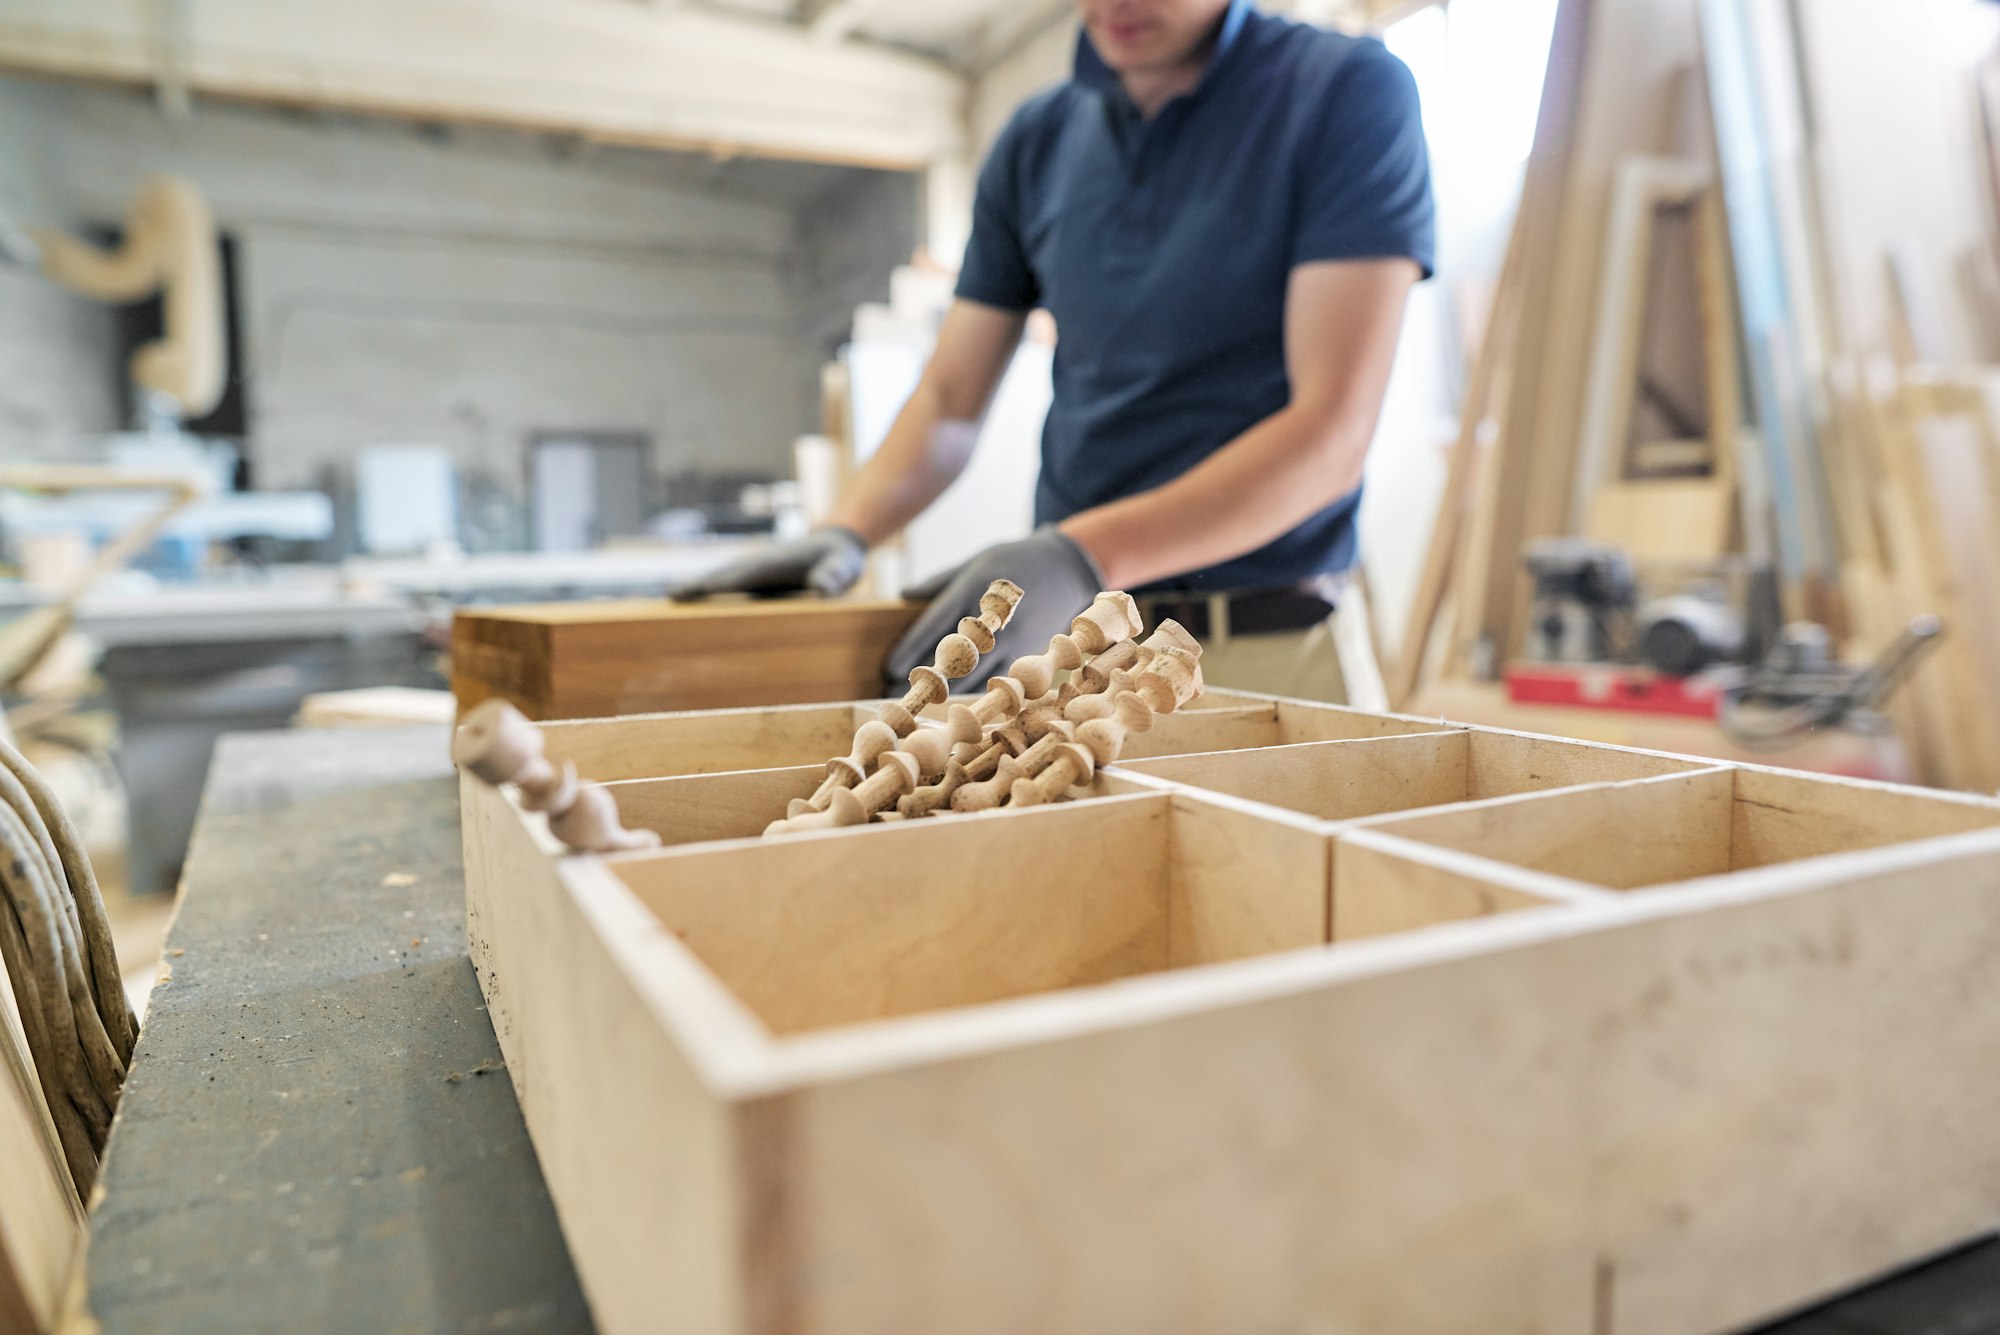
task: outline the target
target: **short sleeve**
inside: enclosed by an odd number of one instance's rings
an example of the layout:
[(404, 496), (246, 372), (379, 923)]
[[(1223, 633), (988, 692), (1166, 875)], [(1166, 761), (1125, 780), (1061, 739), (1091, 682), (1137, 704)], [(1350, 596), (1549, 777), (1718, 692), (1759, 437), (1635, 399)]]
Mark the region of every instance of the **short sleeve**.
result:
[(1415, 80), (1405, 64), (1372, 38), (1358, 44), (1332, 80), (1317, 135), (1307, 137), (1299, 169), (1301, 182), (1291, 265), (1321, 261), (1405, 257), (1415, 260), (1428, 278), (1435, 261), (1435, 224), (1428, 155)]
[(1022, 113), (1017, 112), (994, 144), (979, 175), (975, 193), (971, 231), (956, 290), (958, 297), (1003, 309), (1025, 311), (1034, 308), (1040, 300), (1040, 288), (1030, 266), (1022, 236), (1023, 201), (1021, 182), (1021, 156), (1024, 134)]

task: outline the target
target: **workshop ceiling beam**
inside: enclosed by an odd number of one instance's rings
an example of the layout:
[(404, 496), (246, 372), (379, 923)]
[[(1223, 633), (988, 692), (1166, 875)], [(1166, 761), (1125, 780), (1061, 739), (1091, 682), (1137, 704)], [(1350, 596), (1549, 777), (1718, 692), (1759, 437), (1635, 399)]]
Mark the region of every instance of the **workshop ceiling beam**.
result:
[(813, 0), (807, 5), (804, 15), (808, 30), (815, 41), (823, 45), (833, 45), (842, 42), (883, 5), (883, 0)]
[(161, 70), (160, 6), (151, 0), (0, 0), (0, 69), (155, 86), (166, 72), (194, 93), (430, 120), (502, 124), (618, 142), (914, 169), (962, 150), (965, 80), (935, 61), (858, 44), (827, 47), (797, 28), (717, 15), (694, 7), (658, 8), (599, 0), (343, 0), (338, 4), (235, 0), (186, 0), (186, 38), (173, 47), (175, 69)]

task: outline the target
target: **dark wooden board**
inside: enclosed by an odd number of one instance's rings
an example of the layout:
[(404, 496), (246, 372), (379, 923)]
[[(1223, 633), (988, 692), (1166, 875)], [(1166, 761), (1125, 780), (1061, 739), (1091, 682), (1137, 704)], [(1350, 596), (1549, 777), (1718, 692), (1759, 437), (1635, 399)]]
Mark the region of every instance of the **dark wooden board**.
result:
[(882, 660), (923, 606), (905, 602), (797, 599), (676, 604), (659, 599), (461, 609), (453, 618), (452, 684), (461, 712), (490, 697), (505, 698), (533, 719), (601, 717), (619, 714), (876, 698), (884, 693)]

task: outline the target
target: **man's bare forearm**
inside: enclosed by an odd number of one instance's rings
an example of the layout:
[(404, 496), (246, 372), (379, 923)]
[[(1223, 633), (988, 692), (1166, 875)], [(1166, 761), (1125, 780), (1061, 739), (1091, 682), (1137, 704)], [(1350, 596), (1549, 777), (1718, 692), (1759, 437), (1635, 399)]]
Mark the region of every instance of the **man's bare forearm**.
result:
[(1290, 404), (1239, 435), (1188, 472), (1161, 487), (1075, 515), (1060, 527), (1094, 559), (1110, 587), (1133, 587), (1212, 566), (1258, 550), (1358, 487), (1387, 388), (1408, 293), (1420, 270), (1408, 259), (1315, 262), (1295, 269), (1287, 286), (1286, 357), (1292, 392)]
[(898, 532), (930, 504), (960, 475), (970, 458), (981, 425), (978, 420), (954, 420), (946, 415), (939, 391), (927, 380), (919, 385), (896, 418), (884, 440), (843, 493), (829, 521), (852, 530), (873, 546)]
[(1025, 324), (1026, 312), (1003, 310), (960, 299), (947, 311), (928, 367), (879, 448), (844, 491), (829, 520), (853, 531), (873, 545), (897, 533), (949, 487), (969, 463), (987, 408), (1011, 360)]
[(1328, 425), (1311, 414), (1289, 407), (1264, 420), (1182, 476), (1158, 488), (1079, 513), (1059, 526), (1093, 558), (1110, 588), (1135, 587), (1230, 560), (1269, 544), (1358, 486), (1374, 418)]

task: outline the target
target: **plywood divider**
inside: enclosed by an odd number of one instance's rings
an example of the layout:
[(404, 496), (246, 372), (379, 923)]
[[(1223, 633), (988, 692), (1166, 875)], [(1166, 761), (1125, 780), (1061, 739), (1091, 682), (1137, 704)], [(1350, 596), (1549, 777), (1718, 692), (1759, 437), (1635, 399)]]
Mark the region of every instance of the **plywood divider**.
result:
[(1347, 942), (1531, 908), (1600, 906), (1615, 898), (1611, 893), (1568, 878), (1550, 875), (1441, 847), (1431, 846), (1365, 828), (1342, 830), (1334, 844), (1331, 908), (1331, 940)]
[(1738, 768), (1731, 831), (1731, 868), (1743, 869), (1827, 854), (1847, 852), (2000, 826), (2000, 801), (1946, 792), (1926, 793), (1865, 781), (1826, 778), (1762, 767)]
[(1274, 743), (1279, 745), (1324, 741), (1349, 740), (1458, 730), (1460, 725), (1415, 716), (1365, 711), (1344, 706), (1284, 699), (1278, 703), (1278, 735)]
[(1148, 730), (1127, 735), (1120, 758), (1128, 760), (1167, 755), (1263, 747), (1274, 744), (1278, 739), (1277, 711), (1272, 705), (1253, 705), (1180, 711), (1156, 718)]
[(791, 799), (809, 797), (827, 774), (824, 763), (778, 768), (619, 781), (604, 785), (615, 800), (621, 823), (632, 829), (649, 829), (659, 834), (664, 844), (673, 845), (757, 837), (771, 821), (782, 818)]
[(1320, 945), (1329, 941), (1331, 839), (1313, 823), (1276, 812), (1180, 793), (1171, 798), (1166, 878), (1169, 966), (1177, 969)]
[(612, 718), (541, 723), (547, 753), (552, 760), (574, 762), (581, 777), (601, 782), (821, 763), (831, 756), (848, 752), (854, 730), (874, 714), (869, 705), (848, 703), (649, 714)]
[(1121, 762), (1120, 771), (1267, 804), (1321, 820), (1337, 820), (1460, 802), (1467, 797), (1468, 747), (1464, 731), (1307, 743)]
[(1594, 885), (1622, 889), (1712, 875), (1729, 869), (1734, 773), (1725, 767), (1627, 782), (1561, 789), (1476, 802), (1438, 812), (1371, 818), (1363, 825), (1400, 837), (1457, 850)]
[(1585, 784), (1619, 782), (1717, 767), (1715, 762), (1626, 747), (1558, 738), (1495, 728), (1470, 727), (1470, 742), (1468, 796), (1474, 800)]

